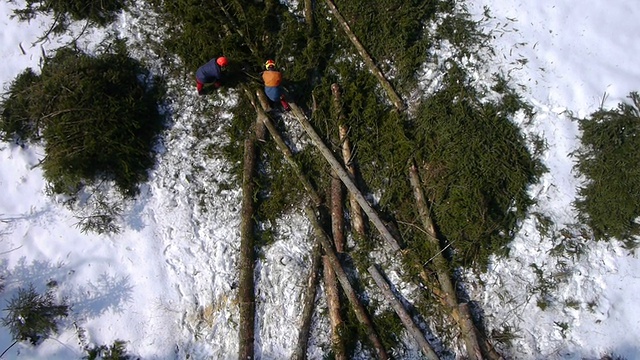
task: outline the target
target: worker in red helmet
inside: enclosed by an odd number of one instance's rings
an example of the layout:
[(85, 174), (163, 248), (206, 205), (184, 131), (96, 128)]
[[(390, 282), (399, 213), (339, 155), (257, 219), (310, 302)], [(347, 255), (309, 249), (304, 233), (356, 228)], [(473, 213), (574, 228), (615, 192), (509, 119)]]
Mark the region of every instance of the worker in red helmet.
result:
[(262, 77), (265, 85), (264, 90), (267, 97), (274, 103), (280, 103), (285, 111), (289, 111), (290, 109), (289, 105), (285, 99), (281, 86), (282, 78), (282, 73), (276, 70), (276, 65), (274, 60), (267, 60), (265, 63), (265, 68), (266, 70), (262, 73)]
[(214, 58), (199, 68), (196, 72), (196, 78), (197, 90), (199, 95), (204, 95), (203, 89), (206, 84), (212, 83), (215, 88), (221, 87), (222, 71), (228, 64), (228, 60), (225, 56)]

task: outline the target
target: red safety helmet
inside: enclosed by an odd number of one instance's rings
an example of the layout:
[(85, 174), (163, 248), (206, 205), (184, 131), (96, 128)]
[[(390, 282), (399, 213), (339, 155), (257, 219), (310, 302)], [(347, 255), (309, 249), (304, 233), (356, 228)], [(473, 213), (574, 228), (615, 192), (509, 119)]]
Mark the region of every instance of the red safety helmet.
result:
[(226, 67), (228, 65), (228, 61), (226, 57), (218, 57), (216, 61), (217, 64), (221, 67)]
[(270, 59), (265, 62), (265, 68), (268, 70), (275, 68), (276, 65), (274, 60), (273, 60)]

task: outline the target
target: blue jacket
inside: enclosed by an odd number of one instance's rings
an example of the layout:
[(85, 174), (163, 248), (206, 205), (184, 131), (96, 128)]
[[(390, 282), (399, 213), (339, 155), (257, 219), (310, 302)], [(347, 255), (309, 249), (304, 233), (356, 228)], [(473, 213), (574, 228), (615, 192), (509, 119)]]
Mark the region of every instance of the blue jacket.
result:
[(214, 58), (199, 68), (196, 72), (196, 79), (203, 83), (212, 83), (216, 81), (221, 79), (221, 70), (220, 66), (216, 62), (217, 58)]

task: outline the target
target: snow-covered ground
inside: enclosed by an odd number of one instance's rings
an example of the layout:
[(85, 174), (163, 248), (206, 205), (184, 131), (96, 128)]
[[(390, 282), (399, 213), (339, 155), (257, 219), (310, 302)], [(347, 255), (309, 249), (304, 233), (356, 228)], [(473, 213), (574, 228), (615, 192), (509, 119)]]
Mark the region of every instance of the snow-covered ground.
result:
[[(640, 359), (640, 304), (634, 299), (640, 288), (640, 260), (617, 243), (598, 243), (590, 241), (577, 253), (551, 257), (550, 251), (565, 238), (559, 232), (577, 221), (572, 206), (580, 181), (572, 170), (574, 159), (568, 155), (579, 145), (579, 126), (570, 116), (585, 117), (600, 107), (613, 108), (633, 91), (640, 91), (640, 69), (637, 65), (640, 47), (635, 35), (640, 28), (636, 19), (640, 14), (640, 3), (587, 1), (579, 4), (569, 1), (485, 1), (471, 3), (469, 11), (481, 20), (486, 5), (491, 17), (483, 22), (485, 30), (495, 37), (493, 44), (498, 58), (492, 71), (499, 71), (508, 76), (527, 102), (532, 103), (536, 114), (532, 123), (521, 123), (526, 133), (542, 136), (548, 146), (543, 159), (549, 171), (532, 191), (539, 204), (531, 210), (548, 215), (554, 223), (552, 230), (558, 239), (541, 238), (534, 218), (528, 219), (512, 245), (509, 259), (497, 261), (482, 278), (488, 285), (477, 297), (491, 324), (509, 324), (514, 333), (518, 359), (595, 359), (611, 353), (630, 359)], [(546, 281), (558, 284), (545, 301), (549, 306), (543, 311), (537, 300), (544, 299)]]
[[(198, 109), (206, 100), (194, 98), (190, 104), (177, 104), (175, 122), (167, 134), (157, 168), (136, 202), (126, 207), (121, 234), (106, 236), (82, 233), (75, 225), (78, 221), (61, 203), (45, 195), (45, 184), (37, 164), (43, 153), (38, 147), (20, 148), (3, 142), (0, 146), (0, 252), (6, 277), (2, 303), (31, 282), (41, 293), (52, 280), (57, 282), (56, 293), (72, 304), (72, 311), (60, 333), (36, 348), (20, 343), (7, 352), (4, 358), (71, 359), (83, 357), (75, 325), (86, 330), (85, 340), (93, 344), (110, 344), (117, 339), (126, 340), (128, 350), (144, 359), (234, 358), (237, 347), (237, 305), (233, 296), (237, 278), (239, 191), (226, 189), (225, 164), (204, 155), (208, 142), (194, 137)], [(640, 31), (640, 3), (619, 0), (581, 3), (565, 0), (535, 2), (482, 0), (468, 6), (478, 20), (482, 18), (484, 4), (490, 9), (491, 18), (482, 21), (487, 31), (492, 31), (497, 58), (483, 77), (497, 71), (507, 74), (537, 111), (533, 122), (520, 124), (526, 133), (541, 135), (549, 145), (543, 159), (549, 170), (540, 184), (531, 190), (539, 202), (534, 210), (551, 217), (555, 235), (575, 221), (575, 213), (571, 207), (579, 181), (572, 172), (573, 161), (568, 155), (579, 142), (579, 131), (568, 115), (586, 116), (602, 104), (611, 108), (640, 86), (640, 42), (635, 38)], [(496, 260), (488, 273), (481, 276), (487, 288), (471, 292), (484, 310), (490, 327), (508, 323), (516, 336), (517, 359), (595, 359), (612, 352), (630, 360), (640, 358), (640, 308), (633, 295), (640, 291), (640, 260), (617, 244), (588, 242), (580, 256), (551, 257), (549, 252), (561, 239), (541, 238), (534, 217), (528, 220), (512, 245), (511, 258)], [(281, 228), (280, 240), (265, 250), (258, 267), (257, 354), (262, 359), (287, 359), (293, 350), (300, 311), (298, 305), (308, 267), (307, 223), (294, 215)], [(28, 24), (10, 18), (12, 6), (3, 0), (0, 4), (0, 60), (0, 82), (5, 86), (27, 67), (37, 68), (42, 54), (64, 44), (66, 38), (36, 42), (51, 21), (39, 18)], [(316, 330), (311, 346), (313, 358), (323, 358), (317, 345), (326, 341), (326, 334)], [(546, 279), (558, 284), (549, 293), (544, 312), (539, 302)], [(135, 28), (135, 18), (126, 16), (114, 27), (124, 33)], [(0, 352), (13, 343), (6, 328), (0, 328)], [(326, 319), (315, 326), (326, 329)], [(212, 133), (210, 141), (216, 141), (220, 134)], [(95, 40), (99, 32), (86, 37)]]

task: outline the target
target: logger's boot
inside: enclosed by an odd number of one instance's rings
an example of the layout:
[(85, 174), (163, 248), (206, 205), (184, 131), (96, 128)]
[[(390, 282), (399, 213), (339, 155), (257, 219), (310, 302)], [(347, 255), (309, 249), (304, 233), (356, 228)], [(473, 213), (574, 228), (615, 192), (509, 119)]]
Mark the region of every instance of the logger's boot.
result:
[(280, 102), (284, 110), (288, 112), (289, 111), (291, 110), (290, 106), (286, 100), (285, 99), (284, 95), (281, 95), (280, 98)]

